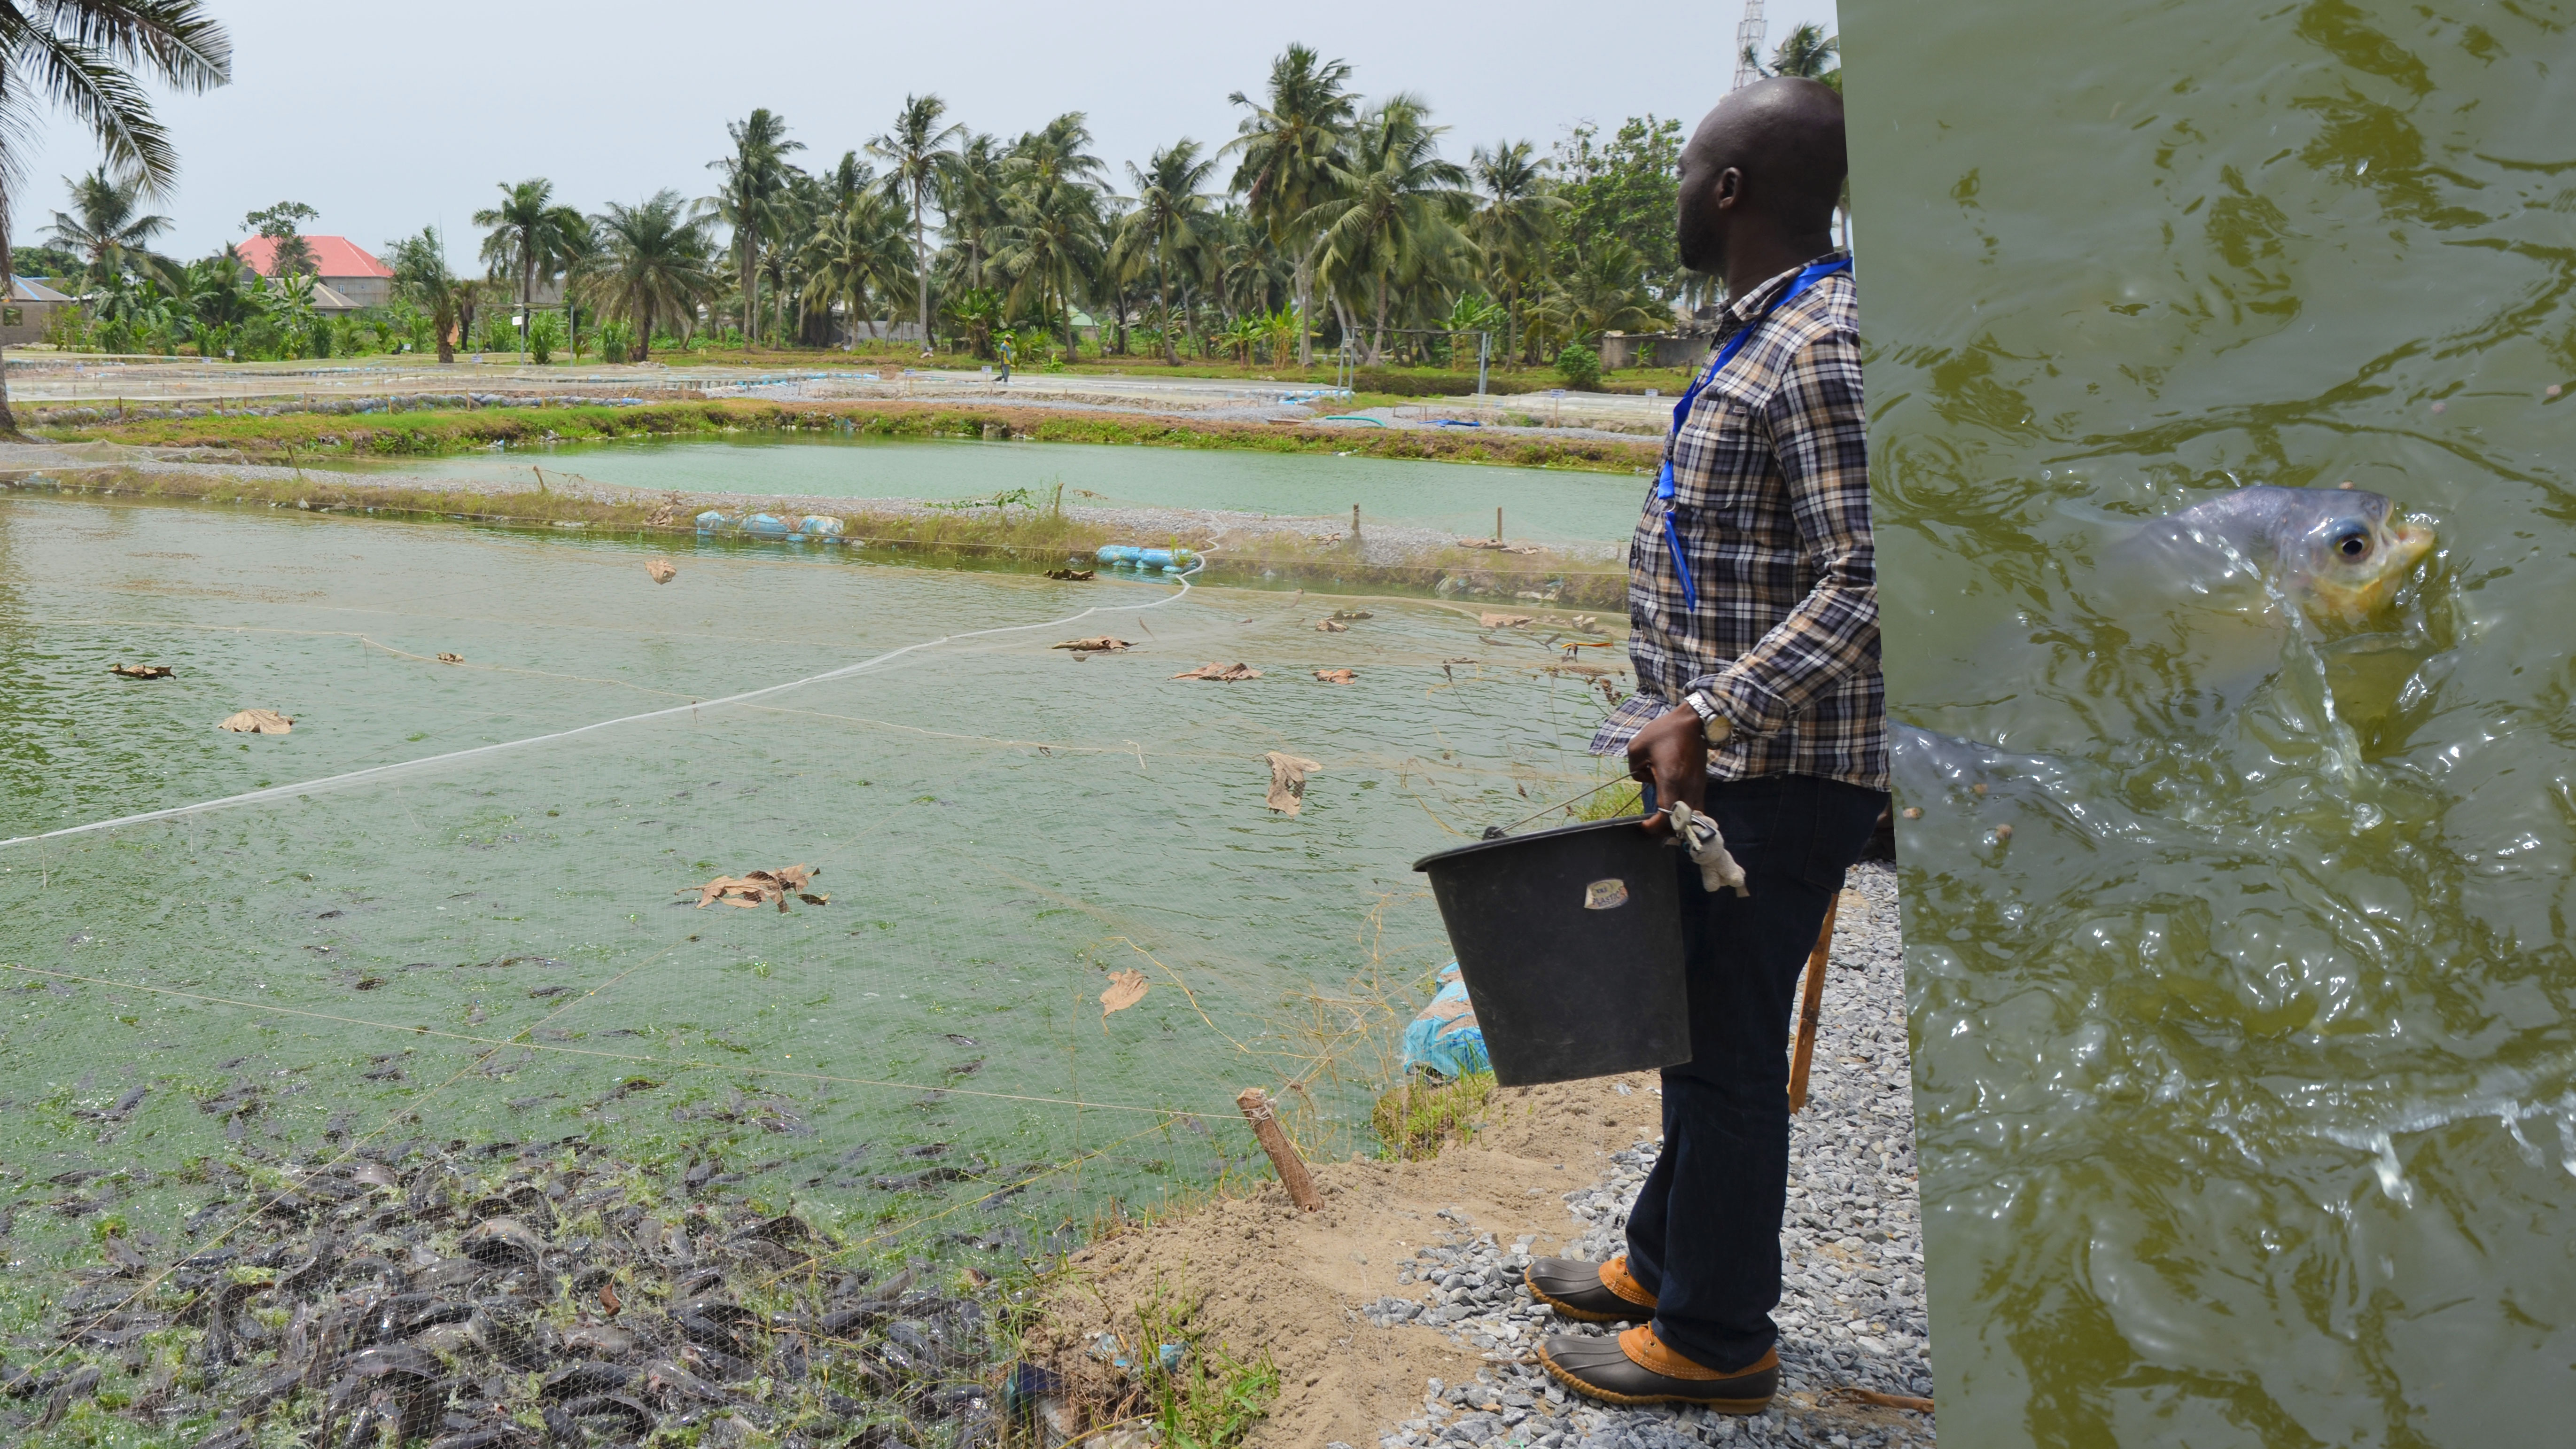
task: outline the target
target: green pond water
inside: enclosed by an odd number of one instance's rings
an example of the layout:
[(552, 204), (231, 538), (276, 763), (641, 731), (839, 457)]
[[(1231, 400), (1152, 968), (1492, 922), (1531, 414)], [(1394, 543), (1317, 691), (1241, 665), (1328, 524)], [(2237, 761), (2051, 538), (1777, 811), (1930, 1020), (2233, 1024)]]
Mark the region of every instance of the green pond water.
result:
[[(590, 1138), (674, 1167), (711, 1154), (768, 1200), (889, 1243), (1008, 1253), (1061, 1241), (1114, 1199), (1145, 1204), (1258, 1156), (1232, 1102), (1245, 1085), (1283, 1089), (1311, 1152), (1370, 1150), (1367, 1087), (1392, 1073), (1382, 1051), (1446, 949), (1413, 859), (1594, 782), (1582, 743), (1604, 706), (1535, 639), (1480, 640), (1473, 615), (1399, 601), (1337, 635), (1312, 628), (1327, 606), (1286, 596), (881, 565), (842, 551), (711, 544), (677, 550), (678, 580), (656, 588), (642, 565), (668, 544), (347, 517), (11, 498), (0, 509), (0, 836), (14, 837), (528, 737), (801, 677), (967, 629), (1092, 617), (945, 645), (769, 698), (436, 766), (363, 786), (0, 848), (1, 960), (0, 1099), (0, 1199), (18, 1266), (92, 1260), (103, 1211), (160, 1231), (212, 1195), (182, 1178), (190, 1161), (316, 1162), (356, 1141)], [(680, 891), (712, 875), (812, 863), (827, 906), (692, 909)], [(1270, 750), (1321, 761), (1299, 818), (1264, 809)], [(286, 736), (224, 734), (216, 722), (253, 705), (294, 717)], [(1146, 1000), (1103, 1021), (1107, 972), (1143, 969)], [(1251, 662), (1264, 677), (1230, 685), (1167, 678), (1210, 660)], [(1136, 650), (1082, 661), (1051, 643), (1109, 632)], [(112, 677), (116, 661), (174, 665), (166, 682)], [(234, 1118), (199, 1105), (256, 1089), (260, 1109)], [(902, 1175), (941, 1166), (963, 1180), (905, 1184)]]
[[(1898, 766), (1908, 959), (1934, 1345), (1943, 1437), (1974, 1445), (2481, 1445), (2557, 1442), (2576, 1394), (2576, 959), (2576, 718), (2569, 648), (2576, 516), (2576, 304), (2576, 7), (2564, 3), (1937, 5), (1847, 0), (1845, 21), (1891, 713), (1963, 744), (1915, 739)], [(2174, 589), (2161, 605), (2098, 589), (2107, 552), (2135, 521), (2255, 483), (2331, 486), (2349, 479), (2438, 526), (2441, 545), (2390, 610), (2360, 629), (2321, 631)]]
[(928, 441), (800, 438), (714, 441), (649, 439), (557, 445), (395, 463), (359, 462), (340, 466), (446, 479), (530, 482), (532, 467), (635, 488), (828, 498), (964, 500), (1024, 489), (1044, 504), (1061, 484), (1063, 501), (1071, 507), (1143, 506), (1234, 511), (1271, 516), (1346, 519), (1354, 503), (1368, 519), (1490, 537), (1499, 507), (1508, 536), (1554, 542), (1620, 541), (1632, 530), (1644, 487), (1643, 476), (1250, 451), (961, 440)]

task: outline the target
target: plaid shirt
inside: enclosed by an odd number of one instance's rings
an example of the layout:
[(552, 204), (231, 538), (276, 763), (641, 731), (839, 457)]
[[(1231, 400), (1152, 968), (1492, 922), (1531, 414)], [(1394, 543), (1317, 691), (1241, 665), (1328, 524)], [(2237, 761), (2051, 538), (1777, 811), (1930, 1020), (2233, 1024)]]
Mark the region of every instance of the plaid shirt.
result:
[[(1640, 688), (1603, 722), (1589, 746), (1597, 754), (1621, 753), (1639, 729), (1695, 692), (1706, 692), (1734, 727), (1729, 741), (1708, 755), (1711, 776), (1729, 780), (1803, 773), (1885, 791), (1888, 772), (1854, 281), (1848, 271), (1824, 278), (1771, 316), (1697, 399), (1684, 425), (1665, 443), (1675, 480), (1674, 516), (1701, 605), (1691, 612), (1664, 538), (1663, 509), (1651, 486), (1629, 550), (1631, 653)], [(1730, 305), (1720, 343), (1753, 320), (1795, 279), (1793, 270), (1770, 279)]]

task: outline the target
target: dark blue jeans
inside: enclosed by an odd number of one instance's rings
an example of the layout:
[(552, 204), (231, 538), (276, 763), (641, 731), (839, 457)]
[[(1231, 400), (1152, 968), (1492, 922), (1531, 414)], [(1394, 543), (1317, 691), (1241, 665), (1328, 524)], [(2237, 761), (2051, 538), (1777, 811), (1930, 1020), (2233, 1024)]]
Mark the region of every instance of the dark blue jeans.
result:
[(1664, 1148), (1640, 1192), (1628, 1225), (1629, 1271), (1658, 1301), (1655, 1334), (1684, 1357), (1722, 1372), (1747, 1367), (1775, 1345), (1778, 1334), (1769, 1314), (1781, 1297), (1780, 1229), (1785, 1206), (1789, 1138), (1788, 1049), (1797, 979), (1817, 939), (1829, 901), (1866, 846), (1887, 794), (1804, 775), (1710, 784), (1707, 805), (1746, 876), (1750, 896), (1702, 891), (1697, 867), (1675, 851), (1680, 873), (1693, 1060), (1662, 1072)]

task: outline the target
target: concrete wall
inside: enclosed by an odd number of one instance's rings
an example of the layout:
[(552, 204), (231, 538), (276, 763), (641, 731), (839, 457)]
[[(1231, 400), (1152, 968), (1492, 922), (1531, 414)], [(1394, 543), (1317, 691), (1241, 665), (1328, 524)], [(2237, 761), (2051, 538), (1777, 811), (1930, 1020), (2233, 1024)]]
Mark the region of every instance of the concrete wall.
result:
[(0, 346), (20, 346), (43, 341), (54, 312), (69, 304), (38, 302), (23, 302), (12, 305), (0, 313), (0, 319), (14, 312), (20, 320), (13, 325), (0, 320)]
[(319, 278), (321, 283), (341, 293), (362, 308), (387, 306), (392, 301), (392, 281), (387, 278), (369, 276), (353, 277), (324, 276)]

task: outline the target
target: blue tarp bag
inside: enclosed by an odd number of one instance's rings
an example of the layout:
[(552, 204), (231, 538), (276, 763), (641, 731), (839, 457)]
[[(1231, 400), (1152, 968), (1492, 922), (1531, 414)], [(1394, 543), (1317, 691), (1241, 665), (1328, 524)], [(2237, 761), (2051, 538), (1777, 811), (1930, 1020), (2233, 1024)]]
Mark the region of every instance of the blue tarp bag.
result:
[(1407, 1070), (1423, 1069), (1452, 1080), (1471, 1072), (1492, 1071), (1483, 1035), (1455, 960), (1440, 969), (1436, 979), (1441, 983), (1433, 999), (1406, 1028), (1402, 1051), (1402, 1067)]

